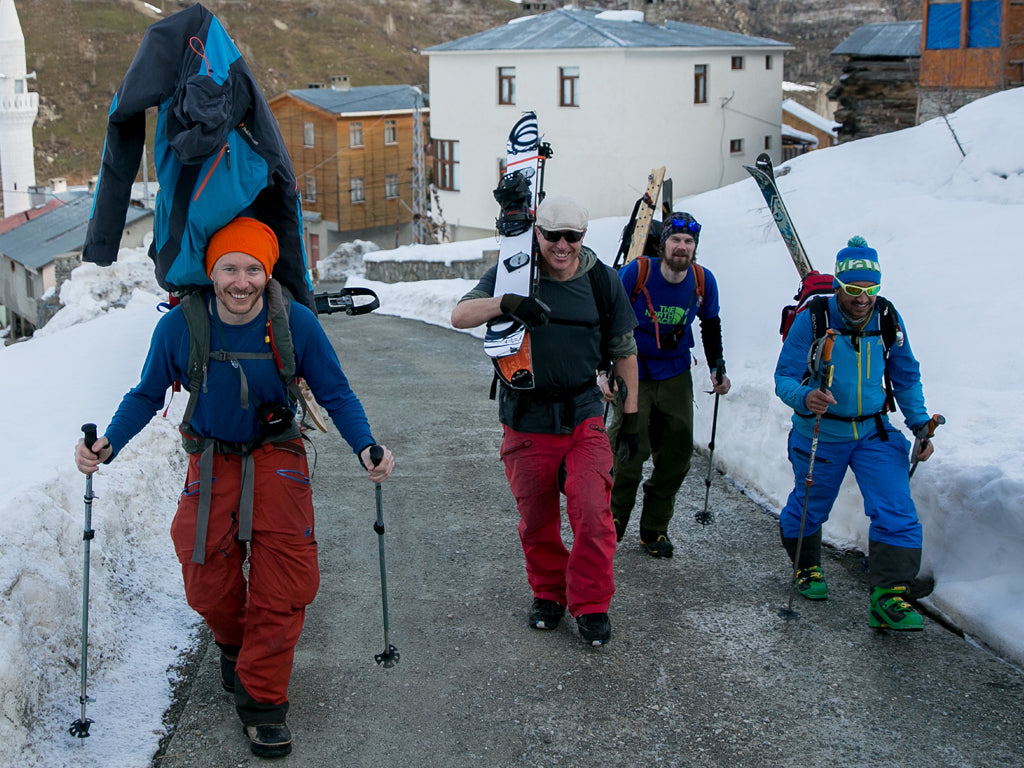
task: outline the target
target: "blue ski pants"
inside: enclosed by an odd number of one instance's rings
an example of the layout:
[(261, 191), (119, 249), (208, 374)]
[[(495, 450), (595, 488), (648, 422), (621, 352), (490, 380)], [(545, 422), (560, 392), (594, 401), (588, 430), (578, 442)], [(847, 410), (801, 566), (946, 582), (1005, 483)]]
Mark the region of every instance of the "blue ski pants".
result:
[[(869, 540), (903, 548), (920, 549), (922, 545), (922, 530), (909, 489), (909, 442), (901, 432), (889, 429), (887, 442), (874, 433), (855, 441), (827, 442), (819, 440), (808, 499), (804, 537), (810, 536), (817, 532), (828, 518), (848, 467), (853, 471), (864, 501), (865, 514), (871, 519)], [(795, 486), (780, 514), (781, 534), (788, 538), (798, 538), (806, 487), (806, 480), (812, 440), (791, 429), (788, 445), (788, 452), (795, 476)]]

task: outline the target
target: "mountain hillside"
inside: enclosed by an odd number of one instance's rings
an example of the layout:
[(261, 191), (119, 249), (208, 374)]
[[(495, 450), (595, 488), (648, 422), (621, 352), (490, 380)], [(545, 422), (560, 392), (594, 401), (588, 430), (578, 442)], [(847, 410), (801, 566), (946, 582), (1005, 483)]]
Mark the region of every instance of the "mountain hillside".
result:
[[(205, 2), (231, 34), (267, 96), (342, 74), (350, 75), (353, 86), (406, 83), (427, 87), (428, 60), (420, 54), (423, 48), (500, 25), (523, 13), (512, 0), (280, 0), (273, 2), (250, 0), (209, 0)], [(37, 181), (63, 176), (72, 184), (83, 183), (98, 170), (106, 117), (111, 99), (148, 25), (164, 16), (192, 4), (183, 0), (16, 0), (25, 37), (28, 69), (36, 72), (41, 105), (35, 128)], [(798, 49), (786, 57), (787, 80), (830, 82), (833, 76), (827, 53), (862, 23), (920, 17), (920, 0), (666, 0), (667, 18), (783, 40)], [(603, 0), (583, 4), (587, 7), (625, 8), (627, 0)]]

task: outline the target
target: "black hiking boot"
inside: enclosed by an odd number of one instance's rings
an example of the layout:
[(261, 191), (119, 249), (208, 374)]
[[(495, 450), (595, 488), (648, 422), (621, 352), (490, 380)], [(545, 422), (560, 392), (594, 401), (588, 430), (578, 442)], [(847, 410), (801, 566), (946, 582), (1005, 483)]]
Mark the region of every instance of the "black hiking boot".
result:
[(668, 536), (667, 531), (654, 531), (649, 529), (641, 528), (640, 533), (641, 544), (650, 555), (657, 558), (659, 557), (672, 558), (674, 551), (674, 547)]
[(607, 613), (580, 614), (576, 619), (579, 632), (584, 641), (593, 646), (600, 646), (606, 644), (611, 638), (611, 627), (609, 618)]
[(540, 630), (554, 630), (558, 625), (565, 611), (564, 607), (555, 601), (538, 598), (534, 598), (529, 616), (529, 624), (532, 628)]
[(291, 753), (291, 734), (287, 724), (282, 723), (278, 724), (266, 724), (243, 726), (243, 734), (249, 738), (251, 753), (258, 757), (265, 758), (281, 757)]
[(237, 659), (229, 659), (223, 652), (220, 657), (220, 672), (222, 688), (229, 693), (233, 693), (235, 689), (236, 672), (235, 671)]

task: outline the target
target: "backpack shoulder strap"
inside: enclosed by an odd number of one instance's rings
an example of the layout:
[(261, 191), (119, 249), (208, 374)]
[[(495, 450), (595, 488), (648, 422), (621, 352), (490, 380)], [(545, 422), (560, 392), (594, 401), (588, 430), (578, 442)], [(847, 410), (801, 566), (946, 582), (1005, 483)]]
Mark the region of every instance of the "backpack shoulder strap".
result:
[(701, 264), (693, 263), (693, 269), (695, 280), (695, 290), (698, 308), (703, 300), (705, 289), (705, 272)]
[(282, 379), (289, 386), (294, 379), (296, 372), (296, 357), (290, 329), (290, 318), (291, 298), (286, 289), (272, 277), (267, 284), (265, 293), (267, 300), (267, 313), (270, 331), (268, 335), (275, 361)]
[(896, 309), (890, 301), (880, 295), (876, 300), (875, 305), (879, 315), (879, 328), (887, 359), (892, 346), (902, 345), (902, 333), (899, 326)]
[(645, 255), (641, 255), (636, 258), (637, 268), (638, 269), (636, 281), (630, 296), (631, 305), (643, 291), (646, 294), (645, 286), (650, 272), (650, 258)]
[(806, 310), (810, 313), (811, 319), (813, 340), (816, 341), (825, 335), (829, 327), (828, 302), (828, 297), (823, 295), (812, 298), (806, 305)]
[(189, 398), (182, 421), (182, 427), (189, 426), (197, 404), (200, 391), (205, 387), (210, 349), (210, 321), (208, 303), (208, 293), (204, 291), (190, 291), (181, 296), (180, 303), (189, 334), (189, 354), (187, 371)]
[(591, 289), (599, 317), (601, 361), (598, 369), (609, 370), (611, 363), (609, 351), (613, 312), (613, 303), (611, 293), (611, 279), (603, 262), (598, 261), (587, 271)]

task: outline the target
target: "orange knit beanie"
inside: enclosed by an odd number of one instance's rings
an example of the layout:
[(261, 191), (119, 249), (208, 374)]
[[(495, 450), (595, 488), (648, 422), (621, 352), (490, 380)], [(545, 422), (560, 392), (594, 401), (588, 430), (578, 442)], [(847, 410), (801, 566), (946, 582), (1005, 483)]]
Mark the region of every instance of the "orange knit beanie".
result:
[(247, 217), (237, 217), (219, 230), (211, 237), (208, 243), (205, 256), (205, 268), (209, 276), (217, 260), (226, 253), (239, 252), (247, 254), (257, 259), (262, 265), (268, 277), (271, 275), (273, 267), (279, 257), (279, 248), (276, 236), (270, 228), (258, 220)]

